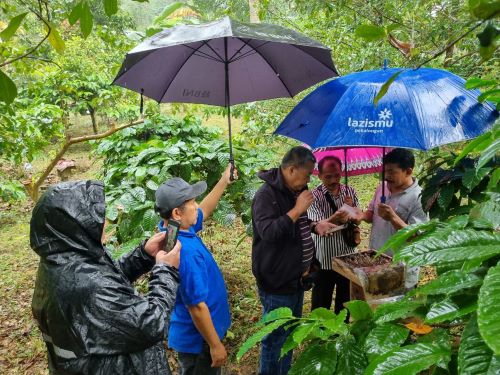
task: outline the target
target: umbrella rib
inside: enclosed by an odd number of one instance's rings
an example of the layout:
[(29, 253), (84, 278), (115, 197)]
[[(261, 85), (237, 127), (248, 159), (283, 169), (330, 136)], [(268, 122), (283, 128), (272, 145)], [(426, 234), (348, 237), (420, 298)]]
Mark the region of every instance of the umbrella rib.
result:
[(315, 57), (306, 52), (301, 48), (298, 46), (294, 44), (290, 44), (293, 46), (298, 49), (302, 52), (307, 54), (308, 55), (312, 58), (319, 62), (324, 66), (330, 70), (333, 70), (339, 77), (339, 74), (332, 60), (332, 63), (333, 69), (323, 62)]
[(242, 46), (231, 56), (228, 60), (229, 63), (233, 62), (233, 58), (246, 46), (247, 46), (250, 40), (251, 39), (247, 39), (247, 41), (244, 41), (243, 39), (239, 39), (244, 42)]
[[(236, 53), (231, 57), (229, 62), (234, 62), (246, 57), (253, 55), (253, 54), (257, 53), (256, 48), (255, 48), (248, 44), (250, 41), (250, 39), (247, 43), (247, 44), (251, 49), (250, 51), (246, 52), (234, 59), (233, 59), (236, 54)], [(269, 41), (267, 41), (256, 47), (258, 48), (262, 47), (264, 45), (269, 43)], [(237, 52), (239, 52), (238, 50)]]
[(184, 61), (177, 71), (172, 79), (171, 79), (159, 100), (158, 103), (160, 103), (163, 98), (170, 87), (172, 83), (175, 79), (184, 66), (187, 62), (197, 51), (203, 44), (196, 49), (191, 48), (193, 47), (188, 47), (186, 44), (185, 46), (189, 48), (193, 49), (193, 51)]
[(225, 59), (220, 56), (213, 48), (210, 44), (205, 41), (202, 41), (203, 45), (205, 45), (218, 57), (219, 57), (221, 63), (225, 62)]
[[(186, 47), (194, 51), (193, 55), (194, 54), (198, 53), (200, 54), (195, 56), (205, 57), (213, 60), (219, 62), (223, 62), (223, 60), (220, 60), (202, 51), (199, 51), (199, 50), (204, 44), (204, 42), (202, 42), (202, 43), (198, 48), (194, 48), (188, 45), (183, 45)], [(216, 55), (219, 57), (221, 56)]]
[(271, 68), (274, 72), (283, 85), (286, 89), (289, 94), (290, 97), (293, 97), (293, 95), (279, 74), (262, 53), (261, 53), (255, 48), (250, 45), (259, 55)]

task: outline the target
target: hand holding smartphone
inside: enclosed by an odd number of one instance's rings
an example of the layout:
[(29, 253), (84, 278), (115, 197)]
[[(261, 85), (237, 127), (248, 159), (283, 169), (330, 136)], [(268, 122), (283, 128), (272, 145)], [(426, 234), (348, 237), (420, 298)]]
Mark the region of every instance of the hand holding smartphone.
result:
[(166, 236), (165, 240), (164, 251), (168, 252), (172, 250), (175, 245), (177, 241), (179, 228), (180, 228), (180, 224), (178, 221), (174, 220), (168, 220), (168, 223), (166, 229)]

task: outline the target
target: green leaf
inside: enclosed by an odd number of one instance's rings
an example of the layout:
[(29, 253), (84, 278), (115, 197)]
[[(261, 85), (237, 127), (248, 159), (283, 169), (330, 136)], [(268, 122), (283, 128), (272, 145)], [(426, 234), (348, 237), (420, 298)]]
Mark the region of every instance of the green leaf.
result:
[(337, 363), (337, 355), (335, 346), (335, 342), (328, 342), (324, 343), (315, 343), (307, 347), (298, 357), (294, 362), (289, 372), (290, 375), (307, 375), (311, 374), (324, 375), (329, 375), (334, 374)]
[(13, 102), (17, 95), (17, 88), (14, 82), (0, 69), (0, 101), (7, 103), (5, 104), (9, 104)]
[(500, 262), (494, 267), (490, 268), (479, 291), (478, 308), (478, 324), (481, 335), (487, 344), (493, 351), (495, 355), (500, 355), (500, 286)]
[(490, 233), (483, 231), (479, 231), (472, 229), (465, 229), (461, 230), (454, 230), (442, 239), (441, 236), (428, 236), (424, 239), (418, 240), (406, 246), (399, 254), (398, 259), (406, 261), (408, 265), (413, 266), (432, 265), (479, 259), (485, 260), (500, 254), (500, 248), (498, 244), (500, 240), (500, 233)]
[(438, 220), (434, 219), (428, 222), (413, 224), (407, 226), (399, 230), (389, 238), (381, 248), (377, 252), (377, 254), (381, 254), (390, 249), (397, 253), (400, 248), (410, 239), (412, 238), (418, 233), (432, 230), (438, 226), (439, 224)]
[(107, 16), (111, 16), (117, 13), (118, 11), (118, 1), (116, 0), (104, 0), (104, 6), (105, 12)]
[(82, 2), (80, 2), (74, 6), (71, 12), (68, 17), (68, 22), (72, 25), (76, 24), (77, 21), (81, 18), (82, 14)]
[(252, 347), (259, 342), (266, 336), (279, 327), (287, 322), (287, 320), (279, 319), (266, 325), (251, 336), (243, 343), (238, 352), (236, 357), (239, 362), (243, 355)]
[(18, 15), (14, 17), (10, 20), (8, 25), (5, 29), (0, 32), (0, 37), (4, 43), (10, 40), (20, 26), (23, 20), (29, 12), (25, 12)]
[(467, 305), (463, 306), (459, 306), (451, 300), (444, 300), (433, 304), (427, 313), (425, 321), (430, 324), (437, 323), (454, 320), (462, 316), (469, 314), (477, 309), (477, 304), (473, 299)]
[(413, 292), (418, 295), (426, 295), (449, 294), (460, 292), (466, 289), (480, 286), (483, 281), (482, 277), (472, 273), (465, 273), (459, 270), (452, 270), (442, 274), (437, 278), (420, 287)]
[(458, 354), (458, 370), (460, 374), (467, 375), (480, 375), (487, 374), (489, 368), (493, 369), (492, 366), (496, 367), (496, 373), (500, 372), (500, 362), (494, 358), (493, 353), (483, 340), (479, 332), (476, 316), (474, 315), (466, 326), (462, 334)]
[(487, 100), (491, 100), (497, 102), (498, 102), (498, 99), (493, 99), (495, 98), (499, 98), (500, 96), (500, 89), (493, 89), (486, 91), (477, 97), (479, 102), (483, 102)]
[(152, 180), (148, 180), (145, 185), (147, 188), (153, 191), (156, 191), (158, 189), (159, 185), (155, 182)]
[(441, 187), (438, 198), (437, 200), (440, 207), (444, 209), (448, 208), (449, 204), (450, 204), (455, 193), (455, 189), (454, 185), (450, 184), (448, 184)]
[(174, 12), (179, 9), (184, 7), (188, 7), (187, 4), (180, 2), (175, 2), (173, 3), (168, 5), (162, 10), (161, 14), (156, 17), (153, 21), (153, 25), (161, 25), (163, 21), (167, 18)]
[(412, 313), (418, 308), (423, 305), (423, 301), (413, 301), (404, 300), (396, 302), (379, 305), (375, 311), (374, 318), (378, 324), (392, 321), (401, 318), (407, 317)]
[(495, 80), (485, 80), (480, 78), (474, 77), (475, 78), (468, 79), (465, 84), (465, 88), (470, 90), (473, 89), (490, 86), (496, 86), (498, 82)]
[(108, 204), (106, 208), (106, 218), (111, 221), (115, 221), (117, 218), (119, 213), (117, 208), (116, 205), (117, 204)]
[(345, 320), (347, 316), (347, 310), (344, 309), (333, 319), (324, 320), (322, 323), (324, 327), (331, 331), (331, 333), (338, 333), (347, 334), (348, 328), (346, 322), (345, 324)]
[(84, 38), (87, 38), (90, 34), (92, 30), (93, 26), (93, 16), (87, 1), (83, 1), (82, 3), (82, 7), (80, 21), (80, 28)]
[(264, 315), (259, 323), (262, 324), (266, 324), (275, 320), (282, 319), (293, 318), (293, 314), (291, 309), (287, 307), (281, 307), (283, 308), (279, 308), (275, 309)]
[(467, 169), (464, 174), (462, 180), (463, 185), (468, 188), (469, 191), (472, 191), (483, 179), (492, 169), (493, 168), (478, 168), (480, 169), (470, 168), (472, 169)]
[(370, 307), (367, 302), (358, 300), (354, 300), (356, 301), (350, 301), (346, 303), (347, 308), (349, 311), (352, 318), (353, 319), (357, 321), (358, 320), (367, 320), (372, 318), (373, 317), (373, 313), (371, 308)]
[(355, 35), (364, 39), (369, 42), (380, 40), (385, 38), (386, 36), (386, 30), (382, 27), (381, 27), (374, 25), (361, 25), (357, 27), (355, 31)]
[(64, 51), (65, 47), (65, 42), (64, 42), (55, 26), (51, 23), (50, 24), (50, 33), (48, 37), (48, 40), (51, 45), (56, 51), (56, 52), (61, 53)]
[(293, 340), (298, 344), (301, 344), (306, 337), (310, 334), (315, 327), (317, 323), (304, 323), (306, 324), (302, 324), (295, 328), (291, 334), (293, 336)]
[(496, 154), (500, 152), (500, 138), (496, 138), (486, 149), (484, 149), (478, 161), (476, 168), (481, 168), (494, 157), (495, 157)]
[(137, 201), (141, 203), (144, 203), (146, 200), (146, 191), (141, 187), (136, 187), (130, 191), (130, 193), (134, 198)]
[(159, 220), (159, 216), (158, 215), (153, 209), (148, 209), (144, 214), (141, 223), (141, 225), (144, 231), (153, 231), (156, 227), (157, 224)]
[(469, 0), (469, 9), (474, 16), (481, 19), (487, 19), (496, 13), (500, 11), (500, 3), (496, 0)]
[(439, 345), (423, 343), (410, 345), (395, 349), (388, 353), (377, 358), (369, 364), (364, 374), (369, 375), (373, 374), (376, 375), (388, 374), (395, 375), (412, 375), (417, 374), (421, 371), (427, 369), (433, 365), (440, 363), (449, 363), (451, 356), (450, 348)]
[(310, 315), (310, 318), (314, 318), (320, 320), (336, 319), (336, 315), (331, 310), (321, 307), (313, 310)]
[(488, 184), (487, 190), (493, 191), (498, 185), (500, 181), (500, 168), (498, 168), (494, 170), (490, 177), (490, 180)]
[(472, 208), (470, 212), (470, 217), (471, 221), (475, 228), (497, 230), (500, 226), (500, 203), (497, 198), (493, 197), (492, 198), (484, 202), (479, 203)]
[(455, 167), (459, 162), (460, 160), (471, 152), (479, 152), (485, 149), (491, 142), (494, 136), (491, 131), (481, 135), (473, 140), (472, 139), (456, 158), (454, 162)]
[(388, 90), (390, 86), (404, 70), (400, 70), (390, 77), (387, 82), (384, 83), (381, 87), (374, 99), (374, 105), (377, 106), (379, 101), (384, 97)]
[(359, 375), (363, 374), (368, 362), (365, 355), (357, 345), (353, 337), (349, 336), (341, 336), (336, 340), (337, 358), (337, 368), (335, 373), (341, 375), (339, 374)]
[(384, 324), (378, 325), (367, 335), (365, 343), (365, 350), (369, 359), (372, 360), (376, 357), (394, 349), (404, 343), (408, 336), (410, 330), (403, 326), (395, 324), (388, 323)]

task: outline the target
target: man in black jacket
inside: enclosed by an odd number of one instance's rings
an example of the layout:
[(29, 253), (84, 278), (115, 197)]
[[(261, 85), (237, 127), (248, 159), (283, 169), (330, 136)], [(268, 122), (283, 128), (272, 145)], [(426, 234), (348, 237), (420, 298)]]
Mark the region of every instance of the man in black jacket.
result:
[[(59, 184), (49, 189), (39, 200), (33, 211), (30, 227), (31, 248), (41, 257), (32, 303), (33, 313), (47, 347), (49, 370), (51, 374), (63, 375), (76, 374), (88, 375), (133, 374), (161, 375), (170, 374), (165, 349), (163, 344), (171, 310), (174, 304), (177, 289), (180, 243), (169, 254), (162, 250), (166, 233), (158, 233), (131, 252), (114, 262), (101, 242), (105, 218), (104, 185), (98, 181), (79, 181)], [(137, 294), (131, 283), (146, 272), (151, 272), (149, 283), (149, 293), (144, 297)]]
[[(328, 221), (312, 222), (307, 218), (307, 210), (313, 201), (313, 197), (307, 186), (316, 161), (314, 156), (308, 148), (298, 146), (289, 150), (283, 159), (280, 167), (258, 173), (264, 183), (257, 192), (252, 203), (253, 244), (252, 251), (252, 271), (257, 281), (259, 296), (263, 306), (263, 314), (280, 307), (289, 307), (297, 318), (302, 315), (304, 291), (308, 287), (304, 281), (308, 279), (312, 265), (316, 262), (314, 245), (310, 231), (320, 235), (325, 235), (336, 226)], [(287, 374), (291, 364), (292, 351), (279, 361), (281, 348), (287, 336), (287, 332), (279, 328), (262, 340), (259, 375), (278, 375)]]

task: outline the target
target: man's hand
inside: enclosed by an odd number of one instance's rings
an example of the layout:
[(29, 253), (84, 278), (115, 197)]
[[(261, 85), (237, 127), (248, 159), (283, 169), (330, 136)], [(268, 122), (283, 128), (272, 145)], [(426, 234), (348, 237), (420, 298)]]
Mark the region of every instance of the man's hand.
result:
[(210, 352), (212, 361), (211, 367), (220, 367), (224, 365), (226, 363), (227, 359), (227, 354), (226, 350), (224, 346), (220, 341), (219, 343), (210, 348)]
[(354, 202), (352, 197), (348, 195), (344, 198), (344, 203), (352, 207), (354, 207)]
[(177, 240), (176, 244), (171, 251), (168, 252), (168, 253), (163, 250), (158, 251), (156, 255), (156, 263), (162, 263), (167, 265), (172, 266), (178, 269), (179, 268), (180, 260), (180, 251), (182, 246), (179, 240), (178, 242)]
[(328, 236), (332, 234), (330, 233), (333, 229), (337, 227), (338, 226), (332, 223), (327, 220), (323, 220), (318, 222), (317, 223), (315, 227), (316, 234), (320, 235), (321, 236)]
[(314, 200), (313, 194), (308, 190), (304, 190), (297, 198), (294, 209), (295, 208), (299, 214), (301, 214), (307, 211), (307, 210), (311, 205)]
[(225, 182), (226, 184), (230, 184), (234, 182), (238, 179), (238, 172), (236, 168), (236, 166), (233, 170), (233, 180), (230, 179), (232, 163), (229, 163), (222, 175), (221, 180)]
[(380, 203), (378, 206), (378, 215), (382, 218), (387, 221), (392, 221), (397, 215), (394, 211), (392, 207), (386, 204)]
[(349, 218), (349, 214), (347, 212), (343, 211), (336, 211), (333, 215), (328, 218), (328, 220), (329, 222), (334, 224), (341, 225), (347, 222)]
[(144, 248), (148, 255), (149, 255), (154, 258), (155, 258), (157, 253), (164, 248), (164, 244), (166, 239), (166, 232), (160, 232), (155, 234), (151, 237), (149, 239), (144, 246)]

